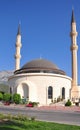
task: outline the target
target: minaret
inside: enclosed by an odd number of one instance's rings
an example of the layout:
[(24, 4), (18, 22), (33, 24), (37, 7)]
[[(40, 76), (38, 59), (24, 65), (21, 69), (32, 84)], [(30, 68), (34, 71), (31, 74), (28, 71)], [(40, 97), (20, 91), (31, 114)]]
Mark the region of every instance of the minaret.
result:
[(77, 52), (78, 48), (77, 41), (77, 36), (78, 34), (76, 30), (76, 22), (74, 16), (74, 12), (72, 9), (72, 13), (71, 24), (71, 34), (70, 32), (71, 40), (71, 46), (70, 50), (71, 48), (72, 58), (72, 80), (71, 93), (71, 98), (78, 98), (78, 79), (77, 66)]
[(19, 23), (18, 29), (16, 42), (16, 48), (15, 61), (16, 62), (15, 65), (15, 70), (21, 69), (20, 68), (20, 58), (21, 60), (20, 50), (22, 45), (21, 42), (21, 34), (20, 29), (20, 25)]

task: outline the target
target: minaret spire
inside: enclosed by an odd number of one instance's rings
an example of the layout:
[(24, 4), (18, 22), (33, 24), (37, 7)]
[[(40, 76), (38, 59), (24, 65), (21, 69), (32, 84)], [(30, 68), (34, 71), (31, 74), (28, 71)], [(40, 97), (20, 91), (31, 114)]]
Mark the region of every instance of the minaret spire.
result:
[(77, 36), (78, 34), (76, 28), (76, 24), (74, 16), (74, 12), (72, 9), (72, 13), (71, 24), (71, 30), (70, 34), (71, 38), (71, 46), (70, 50), (71, 48), (72, 60), (72, 80), (71, 93), (71, 98), (76, 98), (74, 99), (78, 98), (78, 77), (77, 73), (78, 75), (77, 70), (77, 52), (78, 48), (77, 41)]
[(21, 23), (19, 23), (17, 35), (21, 35), (20, 24)]
[(21, 41), (21, 36), (20, 27), (20, 23), (19, 23), (17, 35), (16, 42), (16, 48), (15, 61), (16, 62), (15, 65), (15, 70), (21, 69), (20, 68), (20, 61), (21, 57), (20, 50), (22, 46)]
[(72, 13), (71, 24), (75, 22), (76, 23), (74, 15), (74, 9), (72, 9)]

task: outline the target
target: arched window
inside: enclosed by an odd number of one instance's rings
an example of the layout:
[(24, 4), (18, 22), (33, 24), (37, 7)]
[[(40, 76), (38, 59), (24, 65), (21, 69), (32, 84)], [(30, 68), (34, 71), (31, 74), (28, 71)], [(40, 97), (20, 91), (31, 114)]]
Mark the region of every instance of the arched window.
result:
[(65, 88), (63, 86), (62, 91), (62, 99), (65, 99)]
[(12, 88), (10, 86), (10, 94), (12, 94)]
[(53, 93), (53, 89), (52, 86), (49, 86), (48, 89), (48, 99), (52, 99), (53, 95), (52, 97)]

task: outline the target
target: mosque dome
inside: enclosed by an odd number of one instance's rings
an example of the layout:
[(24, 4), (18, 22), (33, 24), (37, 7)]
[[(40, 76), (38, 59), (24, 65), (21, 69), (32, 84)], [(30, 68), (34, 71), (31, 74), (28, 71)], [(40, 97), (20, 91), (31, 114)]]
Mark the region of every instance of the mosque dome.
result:
[(23, 66), (21, 69), (15, 71), (14, 74), (28, 73), (41, 73), (41, 72), (45, 73), (49, 73), (60, 74), (65, 75), (65, 72), (61, 70), (53, 63), (47, 60), (43, 59), (36, 59), (34, 60), (33, 60), (29, 62), (28, 62), (24, 65)]

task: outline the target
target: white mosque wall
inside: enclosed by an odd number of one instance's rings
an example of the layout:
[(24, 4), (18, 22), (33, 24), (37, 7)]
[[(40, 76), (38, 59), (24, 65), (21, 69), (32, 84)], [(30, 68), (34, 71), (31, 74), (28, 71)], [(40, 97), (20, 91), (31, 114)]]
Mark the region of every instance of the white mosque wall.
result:
[(80, 85), (78, 86), (79, 92), (79, 99), (80, 97)]
[(70, 95), (71, 83), (71, 78), (67, 76), (63, 75), (54, 74), (44, 73), (29, 73), (25, 74), (18, 74), (10, 77), (9, 80), (9, 86), (12, 87), (13, 93), (17, 92), (18, 94), (19, 92), (22, 98), (24, 95), (23, 89), (22, 86), (24, 84), (26, 84), (26, 88), (27, 86), (29, 90), (28, 89), (28, 94), (27, 96), (27, 91), (26, 94), (26, 99), (27, 97), (28, 95), (29, 96), (29, 101), (34, 101), (38, 102), (42, 105), (46, 105), (50, 104), (52, 99), (48, 99), (48, 87), (51, 86), (52, 86), (53, 90), (53, 100), (57, 99), (57, 98), (62, 96), (62, 89), (64, 86), (65, 90), (65, 100), (70, 99)]

